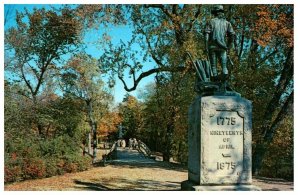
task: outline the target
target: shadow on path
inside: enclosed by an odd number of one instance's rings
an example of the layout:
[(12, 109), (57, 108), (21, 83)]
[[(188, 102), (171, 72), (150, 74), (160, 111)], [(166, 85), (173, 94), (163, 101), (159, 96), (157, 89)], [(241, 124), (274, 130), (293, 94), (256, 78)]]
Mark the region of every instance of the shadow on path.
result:
[[(164, 181), (159, 181), (150, 179), (146, 179), (131, 177), (125, 178), (121, 175), (118, 177), (114, 177), (86, 180), (74, 180), (77, 189), (90, 190), (104, 191), (111, 190), (116, 191), (120, 190), (133, 191), (141, 191), (148, 190), (165, 191), (180, 190), (181, 187), (180, 182)], [(142, 169), (158, 169), (156, 170), (150, 170), (150, 172), (158, 172), (165, 170), (172, 170), (184, 172), (187, 172), (187, 168), (179, 164), (157, 161), (145, 157), (137, 151), (124, 148), (117, 148), (117, 159), (108, 161), (109, 166), (117, 168), (117, 170), (124, 168), (131, 169), (137, 169), (137, 171), (145, 171)], [(94, 166), (101, 166), (101, 163), (99, 163)]]
[(118, 146), (117, 151), (117, 159), (113, 160), (110, 160), (106, 161), (105, 165), (101, 162), (94, 164), (95, 167), (102, 166), (107, 166), (108, 165), (119, 168), (131, 168), (133, 169), (137, 168), (141, 169), (146, 168), (154, 168), (168, 170), (173, 170), (183, 172), (187, 172), (187, 166), (175, 163), (163, 161), (156, 161), (156, 160), (145, 157), (140, 153), (136, 150), (125, 148), (119, 148)]
[(112, 190), (116, 190), (114, 189), (107, 188), (106, 186), (105, 186), (98, 183), (86, 182), (87, 181), (74, 180), (74, 183), (82, 186), (76, 186), (76, 188), (80, 188), (86, 190), (102, 191)]
[(130, 180), (122, 178), (112, 178), (108, 179), (105, 179), (89, 181), (74, 180), (74, 183), (77, 184), (76, 188), (84, 190), (101, 191), (119, 191), (123, 190), (124, 191), (145, 191), (149, 190), (164, 191), (176, 191), (180, 190), (180, 182), (176, 182), (166, 181), (166, 182), (150, 180)]
[(168, 170), (172, 170), (182, 172), (187, 172), (187, 167), (179, 164), (169, 162), (157, 161), (153, 162), (155, 163), (150, 163), (132, 162), (119, 162), (115, 161), (110, 163), (110, 166), (114, 167), (125, 168), (129, 168), (133, 169), (137, 168), (139, 169), (148, 168), (161, 169)]
[(264, 191), (287, 191), (294, 190), (294, 182), (292, 181), (288, 181), (283, 179), (277, 178), (269, 178), (258, 176), (254, 176), (253, 179), (256, 184), (257, 185), (262, 187)]

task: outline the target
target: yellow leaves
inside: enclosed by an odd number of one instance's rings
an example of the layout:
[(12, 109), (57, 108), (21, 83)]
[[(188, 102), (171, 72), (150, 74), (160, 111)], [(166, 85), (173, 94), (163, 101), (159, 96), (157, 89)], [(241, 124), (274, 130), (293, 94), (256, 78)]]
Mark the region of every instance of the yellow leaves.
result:
[(164, 20), (162, 23), (162, 26), (165, 28), (169, 28), (169, 26), (170, 26), (168, 21)]
[(127, 101), (126, 101), (128, 109), (129, 108), (133, 108), (137, 106), (138, 106), (138, 102), (136, 98), (133, 96), (129, 95)]
[(120, 124), (122, 120), (121, 116), (116, 112), (108, 112), (103, 116), (98, 124), (97, 133), (98, 135), (103, 136), (107, 136), (109, 133), (114, 132), (118, 130), (117, 128), (118, 124)]
[(182, 20), (180, 16), (178, 15), (176, 16), (174, 16), (173, 19), (174, 21), (179, 22)]

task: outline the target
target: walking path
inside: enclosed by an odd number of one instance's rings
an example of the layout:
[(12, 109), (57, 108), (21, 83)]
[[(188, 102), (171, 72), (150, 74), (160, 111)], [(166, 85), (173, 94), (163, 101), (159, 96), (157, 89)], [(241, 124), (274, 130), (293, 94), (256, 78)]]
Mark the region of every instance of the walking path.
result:
[[(107, 167), (95, 167), (83, 172), (66, 174), (61, 176), (56, 176), (49, 178), (25, 181), (7, 185), (5, 185), (5, 190), (22, 191), (31, 190), (29, 191), (60, 190), (66, 191), (93, 190), (166, 190), (171, 191), (176, 190), (180, 190), (180, 183), (188, 178), (187, 169), (177, 164), (165, 162), (160, 162), (145, 158), (135, 150), (122, 149), (118, 148), (118, 155), (119, 159), (112, 161)], [(293, 190), (293, 182), (288, 182), (283, 180), (279, 180), (266, 178), (253, 178), (253, 184), (260, 187), (263, 190), (274, 191), (272, 190), (281, 191), (288, 191)]]
[(145, 157), (140, 153), (136, 150), (125, 148), (117, 148), (117, 159), (112, 161), (115, 163), (119, 163), (117, 162), (124, 163), (157, 163), (157, 161)]

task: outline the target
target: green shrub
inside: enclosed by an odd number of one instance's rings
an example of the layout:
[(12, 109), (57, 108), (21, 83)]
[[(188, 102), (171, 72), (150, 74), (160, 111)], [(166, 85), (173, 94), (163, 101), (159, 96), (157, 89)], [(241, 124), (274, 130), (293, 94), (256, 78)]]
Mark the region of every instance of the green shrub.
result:
[(49, 157), (47, 156), (53, 157), (60, 158), (66, 155), (73, 154), (78, 152), (78, 148), (79, 143), (75, 141), (70, 137), (66, 135), (62, 136), (59, 136), (52, 139), (45, 140), (41, 140), (39, 144), (39, 149), (41, 153), (42, 157), (43, 156)]
[(68, 162), (66, 163), (64, 168), (67, 173), (70, 173), (77, 172), (77, 164), (72, 162)]
[(58, 175), (61, 175), (65, 173), (64, 167), (65, 165), (65, 161), (62, 159), (58, 159), (57, 164), (56, 162), (57, 167), (57, 171), (56, 169)]
[(67, 135), (63, 135), (52, 138), (44, 139), (34, 139), (31, 137), (26, 137), (6, 140), (5, 157), (5, 182), (11, 182), (29, 179), (48, 177), (56, 175), (63, 175), (61, 174), (86, 170), (90, 167), (91, 159), (87, 156), (84, 157), (80, 151), (78, 141)]
[(90, 167), (91, 163), (91, 159), (89, 157), (85, 157), (78, 155), (80, 154), (74, 155), (74, 154), (72, 155), (68, 155), (64, 157), (65, 164), (64, 166), (64, 170), (67, 172), (73, 172), (86, 170)]
[[(5, 109), (4, 148), (5, 153), (4, 182), (11, 182), (35, 178), (50, 177), (55, 175), (87, 169), (88, 165), (87, 161), (91, 162), (91, 160), (81, 156), (80, 145), (83, 138), (85, 138), (85, 132), (81, 129), (85, 129), (86, 123), (84, 120), (84, 112), (80, 111), (84, 102), (75, 100), (71, 97), (57, 98), (49, 98), (47, 102), (38, 102), (38, 105), (21, 95), (18, 95), (21, 88), (10, 83), (6, 83), (5, 104)], [(37, 130), (38, 122), (42, 128), (41, 135)], [(67, 160), (66, 156), (70, 156)], [(35, 109), (34, 113), (31, 111)]]
[(77, 158), (78, 171), (82, 171), (86, 170), (91, 167), (91, 161), (90, 157), (86, 156), (79, 158)]
[(45, 162), (46, 166), (46, 177), (49, 177), (57, 175), (59, 171), (58, 172), (59, 167), (57, 166), (58, 160), (59, 159), (53, 158), (46, 158), (45, 160), (46, 164)]

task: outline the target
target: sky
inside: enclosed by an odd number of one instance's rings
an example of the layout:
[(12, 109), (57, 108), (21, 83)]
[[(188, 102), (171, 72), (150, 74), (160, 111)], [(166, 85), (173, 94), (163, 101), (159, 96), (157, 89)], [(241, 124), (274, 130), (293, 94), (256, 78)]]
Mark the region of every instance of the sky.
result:
[[(129, 40), (131, 36), (131, 31), (130, 27), (126, 26), (120, 26), (116, 27), (112, 27), (109, 32), (109, 34), (112, 38), (112, 42), (115, 44), (118, 44), (120, 40), (124, 41), (125, 42)], [(97, 59), (101, 56), (100, 55), (103, 51), (98, 47), (91, 42), (95, 41), (98, 37), (98, 33), (100, 32), (96, 33), (91, 32), (87, 34), (85, 38), (85, 42), (87, 43), (87, 47), (86, 52), (91, 55)], [(124, 96), (127, 92), (125, 90), (123, 85), (119, 79), (115, 77), (116, 83), (116, 84), (112, 92), (115, 98), (115, 103), (118, 103), (122, 101)], [(43, 4), (45, 5), (39, 4), (40, 5), (34, 4), (17, 4), (19, 5), (13, 4), (15, 5), (11, 5), (4, 6), (5, 9), (9, 6), (9, 7), (19, 11), (23, 11), (25, 6), (28, 10), (32, 10), (35, 7), (39, 8), (44, 7), (49, 7), (49, 4)], [(135, 91), (128, 93), (136, 97), (138, 97), (138, 91), (143, 91), (144, 87), (149, 83), (154, 82), (154, 75), (149, 76), (143, 79), (142, 80)], [(15, 24), (14, 19), (10, 18), (11, 19), (7, 21), (5, 28), (7, 28)], [(132, 86), (132, 80), (127, 78), (125, 74), (126, 79), (125, 80), (129, 87)], [(152, 67), (155, 65), (151, 63), (149, 63), (145, 65), (148, 67)], [(104, 81), (108, 82), (108, 78), (105, 78)], [(46, 2), (50, 3), (50, 1), (42, 1), (43, 3)], [(61, 5), (57, 4), (56, 6), (57, 8)], [(101, 4), (101, 1), (97, 1), (95, 2), (100, 2)], [(20, 2), (25, 2), (23, 1), (17, 1)], [(275, 0), (272, 2), (276, 2)], [(101, 29), (98, 30), (101, 31)], [(232, 2), (234, 1), (229, 1)]]
[[(24, 2), (29, 4), (19, 4), (7, 5), (11, 8), (21, 11), (23, 11), (25, 6), (28, 10), (32, 10), (35, 7), (39, 8), (44, 7), (49, 7), (49, 3), (56, 3), (58, 0), (48, 1), (43, 0), (39, 1), (33, 1), (29, 0), (25, 1), (21, 1), (15, 1), (17, 2), (9, 1), (4, 2), (7, 3), (19, 3)], [(125, 42), (130, 39), (131, 35), (131, 31), (130, 27), (126, 26), (119, 26), (117, 27), (112, 27), (109, 33), (111, 35), (113, 43), (116, 44), (121, 40)], [(87, 47), (86, 52), (96, 58), (100, 58), (99, 57), (102, 51), (93, 44), (91, 42), (97, 39), (97, 33), (92, 33), (92, 32), (86, 35), (85, 41), (88, 43)], [(117, 103), (122, 101), (124, 96), (127, 92), (124, 89), (123, 85), (120, 80), (116, 77), (116, 84), (114, 90), (112, 91), (115, 98), (115, 102)], [(154, 75), (144, 78), (139, 84), (136, 91), (130, 92), (131, 95), (138, 97), (138, 91), (143, 90), (145, 85), (149, 83), (154, 82)], [(280, 1), (278, 0), (268, 1), (263, 0), (258, 3), (264, 3), (264, 2), (268, 3), (273, 2), (271, 3), (281, 2), (288, 3), (289, 1)], [(5, 29), (15, 24), (14, 19), (10, 19), (5, 26)], [(84, 1), (85, 4), (89, 2), (94, 3), (102, 3), (102, 0), (97, 1), (89, 0), (88, 1)], [(130, 87), (132, 83), (131, 80), (126, 77), (125, 81)], [(31, 4), (29, 2), (38, 3), (46, 3), (42, 5)], [(155, 65), (148, 62), (147, 67), (152, 67)], [(72, 3), (81, 2), (83, 1), (70, 1)], [(125, 1), (112, 1), (113, 3), (116, 2), (127, 2)], [(231, 0), (230, 3), (234, 3), (236, 0)], [(199, 3), (198, 1), (187, 1), (190, 2), (194, 2)], [(135, 0), (129, 2), (134, 4)], [(258, 1), (250, 1), (250, 3)], [(58, 7), (61, 5), (57, 4), (56, 6)], [(109, 3), (106, 0), (105, 3)], [(175, 1), (171, 1), (172, 4)], [(244, 0), (243, 3), (247, 3)], [(4, 8), (8, 8), (5, 5)], [(183, 0), (179, 2), (184, 2)], [(214, 2), (220, 2), (218, 1), (214, 1)], [(145, 2), (147, 1), (143, 1), (143, 3)], [(295, 10), (295, 14), (297, 13)]]
[[(116, 83), (115, 87), (113, 91), (115, 98), (115, 102), (118, 103), (122, 101), (125, 94), (128, 93), (138, 98), (138, 92), (139, 90), (143, 90), (145, 86), (149, 83), (154, 82), (154, 75), (152, 75), (142, 79), (137, 88), (135, 91), (129, 92), (125, 91), (124, 87), (120, 80), (116, 77)], [(125, 42), (130, 40), (132, 33), (132, 29), (127, 26), (124, 26), (112, 27), (108, 34), (111, 36), (113, 44), (118, 44), (121, 40)], [(86, 50), (87, 53), (95, 57), (95, 58), (99, 58), (99, 52), (101, 52), (101, 48), (100, 50), (96, 45), (90, 44)], [(92, 42), (92, 41), (97, 39), (98, 38), (92, 35), (96, 35), (92, 33), (86, 37), (87, 42)], [(129, 79), (125, 72), (125, 80), (128, 86), (128, 87), (133, 86), (132, 79)], [(144, 63), (145, 66), (150, 67), (154, 67), (154, 64), (150, 63)], [(139, 49), (141, 48), (136, 48)]]
[[(114, 97), (115, 104), (122, 102), (125, 94), (128, 93), (138, 98), (138, 91), (142, 91), (145, 85), (149, 83), (154, 82), (154, 74), (141, 80), (136, 90), (131, 92), (125, 91), (124, 86), (118, 78), (115, 78), (116, 83), (114, 88), (112, 90), (112, 94)], [(8, 18), (5, 25), (5, 29), (9, 28), (16, 25), (15, 20), (15, 12), (16, 10), (20, 12), (24, 11), (25, 6), (30, 12), (35, 8), (50, 8), (49, 4), (8, 4), (4, 6), (4, 13), (6, 13), (6, 10), (13, 10), (13, 11)], [(84, 41), (87, 47), (85, 51), (89, 54), (98, 59), (103, 52), (100, 47), (94, 44), (94, 43), (98, 38), (99, 35), (105, 31), (101, 28), (98, 30), (92, 30), (85, 35)], [(118, 44), (121, 40), (124, 42), (128, 41), (131, 37), (132, 33), (132, 29), (128, 26), (123, 25), (121, 26), (112, 26), (108, 32), (112, 39), (112, 44)], [(132, 80), (128, 78), (128, 74), (127, 76), (125, 72), (125, 80), (128, 86), (132, 86)], [(144, 64), (149, 68), (155, 65), (151, 63)], [(104, 81), (108, 83), (108, 77), (104, 77)], [(60, 5), (55, 5), (55, 7), (60, 7)], [(69, 54), (66, 58), (70, 58)], [(137, 48), (138, 50), (141, 48)]]

